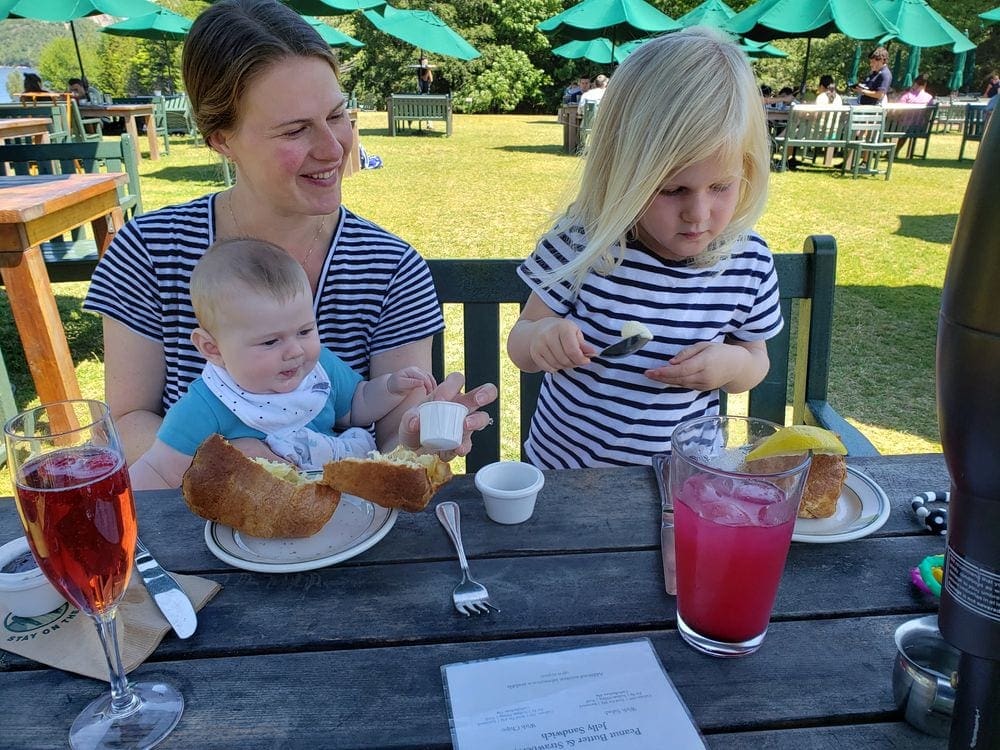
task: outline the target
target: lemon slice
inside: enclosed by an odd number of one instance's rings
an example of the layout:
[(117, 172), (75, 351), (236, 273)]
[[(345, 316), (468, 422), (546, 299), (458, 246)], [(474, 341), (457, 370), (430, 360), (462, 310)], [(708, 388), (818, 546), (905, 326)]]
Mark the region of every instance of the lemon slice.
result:
[(848, 451), (836, 434), (823, 428), (807, 425), (794, 425), (781, 428), (758, 443), (747, 455), (745, 461), (751, 461), (775, 456), (790, 455), (812, 449), (814, 453), (846, 455)]

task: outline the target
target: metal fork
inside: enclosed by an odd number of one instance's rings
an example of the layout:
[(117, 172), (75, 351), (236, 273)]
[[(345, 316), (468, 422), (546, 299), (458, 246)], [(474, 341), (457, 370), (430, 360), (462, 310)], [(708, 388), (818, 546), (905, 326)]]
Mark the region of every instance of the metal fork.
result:
[(500, 611), (490, 600), (486, 587), (471, 578), (461, 536), (459, 507), (455, 502), (445, 501), (436, 505), (436, 514), (456, 548), (463, 576), (461, 581), (453, 591), (453, 601), (457, 610), (468, 617), (472, 614), (488, 614), (490, 610)]

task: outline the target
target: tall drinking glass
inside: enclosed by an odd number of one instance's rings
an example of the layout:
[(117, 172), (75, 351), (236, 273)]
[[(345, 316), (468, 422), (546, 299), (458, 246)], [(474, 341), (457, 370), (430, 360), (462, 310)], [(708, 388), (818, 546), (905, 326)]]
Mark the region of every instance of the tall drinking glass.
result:
[(683, 639), (696, 649), (715, 656), (739, 656), (755, 652), (763, 641), (785, 562), (810, 461), (808, 452), (747, 463), (745, 457), (753, 445), (780, 428), (777, 424), (756, 418), (704, 417), (679, 424), (672, 434), (669, 489), (673, 504), (676, 562), (678, 629)]
[(173, 730), (183, 712), (184, 698), (170, 685), (157, 682), (128, 683), (120, 656), (115, 623), (117, 607), (131, 578), (137, 532), (134, 503), (122, 447), (107, 406), (99, 401), (74, 400), (32, 408), (10, 419), (4, 427), (8, 459), (13, 477), (16, 504), (29, 544), (42, 571), (67, 600), (94, 619), (110, 671), (111, 693), (90, 703), (72, 724), (69, 739), (72, 748), (147, 748), (155, 746)]

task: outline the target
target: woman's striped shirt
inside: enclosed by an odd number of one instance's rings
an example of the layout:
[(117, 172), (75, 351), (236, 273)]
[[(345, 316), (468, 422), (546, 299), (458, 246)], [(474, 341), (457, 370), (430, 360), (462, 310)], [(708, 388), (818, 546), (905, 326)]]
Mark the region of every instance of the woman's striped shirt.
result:
[(567, 234), (549, 233), (519, 269), (520, 276), (551, 310), (580, 326), (585, 341), (601, 349), (618, 340), (623, 323), (634, 320), (646, 324), (655, 338), (637, 353), (621, 359), (593, 358), (588, 365), (545, 375), (525, 450), (533, 464), (546, 469), (648, 464), (652, 455), (669, 451), (669, 439), (677, 422), (697, 416), (719, 413), (719, 391), (704, 392), (666, 385), (646, 377), (643, 371), (661, 366), (684, 348), (703, 341), (721, 342), (728, 337), (746, 342), (773, 338), (783, 327), (774, 261), (764, 241), (754, 234), (736, 247), (729, 258), (706, 269), (664, 259), (633, 241), (624, 250), (622, 263), (606, 276), (590, 272), (574, 296), (566, 283), (542, 289), (546, 270), (562, 265), (585, 245), (581, 229)]
[[(215, 239), (214, 196), (204, 196), (193, 201), (141, 215), (128, 223), (117, 235), (95, 271), (83, 308), (112, 318), (141, 336), (163, 344), (166, 361), (166, 378), (163, 399), (164, 411), (185, 393), (190, 382), (200, 375), (205, 362), (189, 339), (197, 323), (190, 300), (189, 283), (193, 267)], [(424, 260), (408, 243), (342, 207), (320, 279), (314, 303), (321, 342), (367, 379), (371, 356), (431, 336), (443, 329), (443, 320), (430, 273)]]

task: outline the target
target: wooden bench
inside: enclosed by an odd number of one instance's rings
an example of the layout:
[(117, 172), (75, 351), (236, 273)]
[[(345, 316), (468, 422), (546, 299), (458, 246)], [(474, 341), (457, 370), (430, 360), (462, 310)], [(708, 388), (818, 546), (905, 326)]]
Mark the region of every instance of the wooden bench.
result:
[(581, 103), (581, 110), (577, 150), (582, 153), (585, 149), (594, 126), (594, 123), (597, 116), (599, 101), (586, 100)]
[(191, 136), (197, 135), (197, 130), (186, 93), (181, 93), (165, 98), (164, 103), (167, 130), (169, 134), (181, 134)]
[[(102, 172), (123, 172), (128, 174), (128, 184), (119, 187), (119, 200), (127, 218), (142, 213), (142, 206), (139, 171), (131, 139), (126, 133), (117, 141), (0, 146), (0, 173), (8, 175), (53, 174), (72, 174), (80, 171), (89, 173)], [(94, 240), (84, 238), (81, 231), (77, 231), (72, 239), (50, 241), (42, 244), (42, 251), (51, 282), (88, 281), (98, 260), (98, 249)]]
[(901, 154), (904, 146), (908, 144), (906, 158), (913, 158), (917, 140), (924, 140), (923, 151), (920, 157), (926, 159), (929, 145), (929, 139), (933, 131), (938, 111), (938, 104), (897, 104), (885, 105), (886, 116), (884, 138), (897, 140), (897, 155)]
[[(828, 401), (829, 364), (832, 332), (837, 243), (833, 237), (816, 235), (806, 238), (803, 253), (776, 253), (775, 262), (779, 280), (781, 308), (786, 324), (781, 333), (767, 342), (771, 366), (766, 378), (749, 393), (748, 408), (749, 414), (785, 424), (787, 406), (791, 404), (791, 423), (819, 424), (840, 434), (851, 455), (868, 456), (879, 454), (869, 440), (835, 411)], [(451, 366), (463, 368), (468, 384), (501, 383), (501, 362), (506, 360), (506, 341), (502, 338), (501, 305), (519, 311), (528, 299), (528, 288), (515, 272), (521, 260), (434, 259), (428, 261), (441, 304), (461, 306), (463, 336), (447, 330), (433, 341), (433, 371), (439, 381), (445, 373), (445, 352), (460, 351), (462, 362)], [(469, 473), (500, 458), (502, 437), (522, 445), (533, 415), (543, 374), (517, 372), (520, 409), (516, 437), (501, 433), (501, 415), (509, 411), (502, 388), (500, 398), (486, 409), (495, 423), (477, 433), (465, 467)]]
[(846, 147), (848, 122), (851, 110), (850, 106), (839, 106), (796, 105), (789, 112), (787, 124), (783, 132), (773, 138), (776, 149), (780, 149), (780, 157), (776, 170), (783, 171), (787, 168), (790, 151), (795, 148), (812, 149), (829, 149)]
[(397, 133), (397, 126), (405, 121), (409, 124), (417, 120), (419, 130), (421, 121), (442, 121), (446, 123), (446, 135), (450, 136), (452, 132), (452, 101), (450, 95), (428, 95), (392, 94), (386, 99), (388, 116), (389, 135), (394, 137)]

